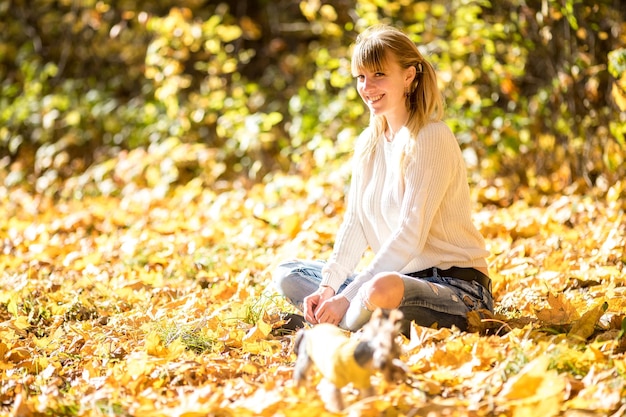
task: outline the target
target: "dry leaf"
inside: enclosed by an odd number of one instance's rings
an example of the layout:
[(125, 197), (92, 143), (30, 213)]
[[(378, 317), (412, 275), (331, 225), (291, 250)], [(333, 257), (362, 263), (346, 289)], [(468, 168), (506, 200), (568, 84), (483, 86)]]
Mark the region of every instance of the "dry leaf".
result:
[(594, 333), (595, 327), (604, 313), (605, 313), (608, 308), (608, 303), (602, 300), (596, 304), (596, 305), (586, 312), (585, 312), (581, 318), (574, 323), (568, 334), (568, 336), (581, 341), (585, 341), (587, 339)]
[(568, 324), (578, 319), (579, 315), (575, 307), (566, 299), (564, 295), (560, 293), (555, 295), (551, 292), (548, 292), (547, 299), (550, 309), (536, 310), (535, 313), (539, 319), (547, 324), (556, 325)]
[(534, 416), (551, 417), (559, 414), (565, 397), (566, 380), (555, 371), (548, 369), (550, 361), (549, 356), (543, 355), (528, 363), (517, 375), (513, 375), (505, 384), (498, 397), (500, 403), (513, 410), (512, 416)]

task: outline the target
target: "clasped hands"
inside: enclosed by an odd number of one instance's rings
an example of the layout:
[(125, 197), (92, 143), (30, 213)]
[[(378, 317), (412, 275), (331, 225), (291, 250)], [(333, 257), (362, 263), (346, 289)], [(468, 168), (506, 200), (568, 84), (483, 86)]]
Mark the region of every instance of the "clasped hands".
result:
[(342, 295), (336, 295), (332, 287), (320, 286), (318, 290), (310, 295), (304, 298), (303, 306), (305, 319), (312, 324), (327, 323), (338, 325), (344, 316), (349, 306), (350, 302)]

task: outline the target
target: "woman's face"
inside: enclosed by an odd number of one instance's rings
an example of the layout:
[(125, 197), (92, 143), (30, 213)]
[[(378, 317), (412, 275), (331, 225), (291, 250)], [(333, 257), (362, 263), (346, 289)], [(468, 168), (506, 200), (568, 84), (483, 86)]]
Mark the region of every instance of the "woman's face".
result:
[(375, 71), (370, 71), (362, 68), (356, 76), (357, 82), (357, 89), (361, 97), (374, 115), (380, 116), (384, 115), (388, 117), (395, 115), (401, 115), (406, 112), (405, 99), (405, 91), (414, 76), (410, 70), (402, 68), (393, 57), (388, 57), (383, 64), (383, 68), (379, 72)]

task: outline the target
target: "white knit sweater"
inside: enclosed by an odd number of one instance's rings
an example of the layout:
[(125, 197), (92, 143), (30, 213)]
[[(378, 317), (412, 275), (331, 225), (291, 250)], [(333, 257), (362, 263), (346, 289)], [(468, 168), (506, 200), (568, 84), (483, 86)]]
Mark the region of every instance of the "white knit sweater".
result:
[(483, 238), (472, 223), (470, 197), (466, 169), (460, 148), (454, 135), (444, 122), (433, 122), (422, 128), (418, 134), (414, 157), (409, 159), (404, 174), (401, 173), (400, 158), (403, 146), (410, 134), (407, 128), (400, 129), (392, 143), (380, 137), (373, 157), (361, 165), (355, 161), (344, 219), (336, 237), (333, 253), (323, 270), (322, 285), (329, 286), (336, 292), (348, 276), (353, 273), (368, 246), (376, 253), (371, 262), (342, 293), (349, 301), (353, 298), (362, 284), (378, 273), (394, 271), (408, 273), (436, 266), (443, 269), (453, 267), (486, 267), (486, 250)]

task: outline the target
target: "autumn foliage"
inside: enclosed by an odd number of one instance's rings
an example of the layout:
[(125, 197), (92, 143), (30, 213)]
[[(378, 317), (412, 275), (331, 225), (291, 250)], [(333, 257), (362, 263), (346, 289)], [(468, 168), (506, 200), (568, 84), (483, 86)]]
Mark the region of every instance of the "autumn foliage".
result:
[[(350, 152), (352, 144), (369, 115), (358, 97), (350, 68), (350, 47), (359, 32), (374, 23), (390, 23), (406, 31), (436, 68), (446, 104), (446, 117), (463, 148), (468, 163), (483, 179), (508, 178), (512, 183), (526, 185), (547, 193), (562, 192), (573, 183), (582, 191), (595, 186), (607, 192), (609, 185), (626, 175), (626, 10), (619, 0), (468, 1), (346, 0), (334, 2), (315, 0), (242, 0), (230, 2), (219, 0), (143, 0), (133, 1), (7, 0), (0, 4), (0, 182), (8, 186), (29, 184), (36, 192), (54, 194), (63, 189), (62, 181), (88, 172), (95, 175), (97, 191), (106, 194), (116, 191), (109, 183), (117, 177), (110, 166), (128, 154), (157, 160), (164, 151), (178, 154), (160, 166), (150, 166), (150, 175), (159, 170), (170, 183), (183, 183), (194, 177), (229, 179), (244, 176), (257, 181), (276, 170), (307, 174)], [(188, 159), (180, 154), (188, 151), (182, 144), (205, 148), (210, 158)], [(148, 160), (133, 172), (141, 172)]]
[[(298, 390), (293, 382), (293, 334), (278, 331), (281, 311), (291, 311), (269, 285), (273, 265), (287, 257), (326, 258), (343, 210), (346, 174), (339, 171), (309, 179), (277, 175), (270, 184), (210, 190), (193, 181), (162, 198), (153, 188), (138, 188), (121, 196), (58, 200), (13, 189), (1, 189), (0, 228), (2, 247), (0, 257), (0, 408), (3, 415), (30, 416), (216, 416), (325, 415), (324, 406), (315, 393)], [(356, 402), (347, 391), (348, 414), (401, 416), (432, 415), (561, 415), (586, 410), (605, 415), (620, 415), (626, 408), (623, 399), (626, 387), (624, 274), (626, 223), (621, 182), (605, 198), (566, 196), (545, 199), (532, 205), (521, 199), (506, 209), (490, 205), (477, 207), (475, 222), (488, 241), (497, 313), (471, 315), (472, 331), (414, 327), (409, 338), (402, 339), (403, 357), (410, 376), (403, 384), (376, 383), (376, 397)]]

